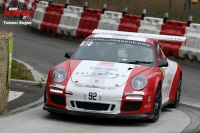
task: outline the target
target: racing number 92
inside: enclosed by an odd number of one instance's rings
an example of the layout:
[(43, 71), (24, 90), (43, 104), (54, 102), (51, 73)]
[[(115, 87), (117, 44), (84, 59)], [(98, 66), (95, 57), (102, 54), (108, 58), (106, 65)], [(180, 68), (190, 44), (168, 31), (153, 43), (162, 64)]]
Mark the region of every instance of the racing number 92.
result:
[(96, 97), (97, 97), (97, 93), (95, 92), (89, 92), (88, 95), (88, 99), (91, 100), (97, 100)]

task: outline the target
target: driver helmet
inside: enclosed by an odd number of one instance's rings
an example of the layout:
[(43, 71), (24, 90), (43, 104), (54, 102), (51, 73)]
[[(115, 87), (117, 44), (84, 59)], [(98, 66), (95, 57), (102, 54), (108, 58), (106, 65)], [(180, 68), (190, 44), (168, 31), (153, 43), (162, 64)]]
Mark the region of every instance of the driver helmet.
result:
[(95, 51), (95, 55), (97, 59), (101, 60), (105, 60), (109, 58), (110, 56), (111, 50), (111, 46), (108, 44), (104, 42), (101, 42), (97, 44)]

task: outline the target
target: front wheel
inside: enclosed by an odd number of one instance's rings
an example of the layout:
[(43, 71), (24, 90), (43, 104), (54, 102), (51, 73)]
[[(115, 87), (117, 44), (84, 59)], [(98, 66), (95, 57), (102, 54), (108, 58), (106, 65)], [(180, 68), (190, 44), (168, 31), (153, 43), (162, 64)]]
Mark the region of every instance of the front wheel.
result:
[(181, 92), (182, 78), (180, 74), (177, 87), (176, 94), (175, 101), (172, 105), (173, 108), (177, 108), (180, 102)]
[(46, 87), (45, 85), (44, 96), (44, 103), (46, 103)]
[(159, 118), (161, 112), (162, 106), (162, 100), (161, 87), (159, 86), (158, 85), (157, 89), (154, 101), (153, 112), (153, 118), (149, 120), (151, 121), (149, 122), (156, 122)]

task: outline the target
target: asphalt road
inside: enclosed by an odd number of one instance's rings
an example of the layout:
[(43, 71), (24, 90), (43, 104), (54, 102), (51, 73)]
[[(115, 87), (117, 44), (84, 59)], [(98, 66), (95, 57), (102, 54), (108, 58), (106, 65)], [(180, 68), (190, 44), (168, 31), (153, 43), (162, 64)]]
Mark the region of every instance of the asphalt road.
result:
[[(1, 133), (36, 133), (34, 132), (41, 133), (65, 133), (63, 132), (72, 133), (131, 133), (135, 132), (140, 133), (179, 133), (190, 123), (190, 118), (186, 114), (181, 111), (174, 109), (167, 110), (162, 111), (162, 114), (158, 122), (154, 123), (148, 123), (144, 121), (128, 120), (104, 119), (100, 119), (84, 117), (56, 115), (51, 115), (45, 111), (42, 111), (42, 106), (37, 107), (25, 112), (14, 115), (8, 117), (0, 118), (0, 125), (1, 129)], [(20, 122), (16, 122), (17, 119)]]
[[(67, 117), (63, 117), (51, 116), (46, 112), (42, 110), (42, 106), (38, 107), (19, 114), (5, 118), (0, 118), (1, 128), (1, 132), (22, 132), (20, 131), (29, 132), (55, 132), (57, 131), (62, 132), (67, 131), (75, 133), (78, 132), (130, 132), (134, 131), (141, 132), (146, 132), (153, 133), (162, 131), (162, 133), (177, 133), (184, 129), (189, 124), (190, 120), (188, 115), (183, 112), (179, 110), (174, 109), (164, 110), (158, 123), (154, 124), (150, 124), (143, 122), (126, 121), (124, 122), (104, 119), (104, 120), (74, 117), (69, 116)], [(75, 50), (79, 43), (78, 41), (71, 41), (65, 38), (58, 38), (48, 35), (43, 35), (36, 31), (32, 32), (31, 29), (25, 26), (4, 26), (0, 25), (0, 30), (13, 31), (14, 35), (14, 50), (13, 57), (19, 60), (23, 61), (32, 66), (42, 74), (47, 75), (50, 68), (59, 63), (66, 60), (64, 56), (67, 51), (71, 51)], [(183, 71), (182, 97), (181, 100), (184, 103), (186, 103), (200, 107), (200, 96), (199, 98), (200, 90), (200, 63), (196, 61), (182, 60), (173, 58), (169, 58), (177, 61), (181, 64)], [(20, 120), (22, 122), (16, 122)]]

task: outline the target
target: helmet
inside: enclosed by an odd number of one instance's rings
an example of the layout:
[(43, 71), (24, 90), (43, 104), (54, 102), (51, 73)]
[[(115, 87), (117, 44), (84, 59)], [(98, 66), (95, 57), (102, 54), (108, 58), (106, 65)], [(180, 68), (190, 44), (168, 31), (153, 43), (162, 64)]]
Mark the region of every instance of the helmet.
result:
[(128, 60), (132, 60), (147, 61), (151, 61), (153, 60), (149, 57), (153, 56), (151, 55), (151, 51), (147, 48), (139, 46), (134, 46), (133, 48), (129, 48), (127, 51), (128, 56)]
[(95, 51), (95, 55), (97, 59), (101, 60), (105, 60), (109, 58), (110, 57), (111, 47), (110, 45), (104, 42), (101, 42), (97, 44)]

